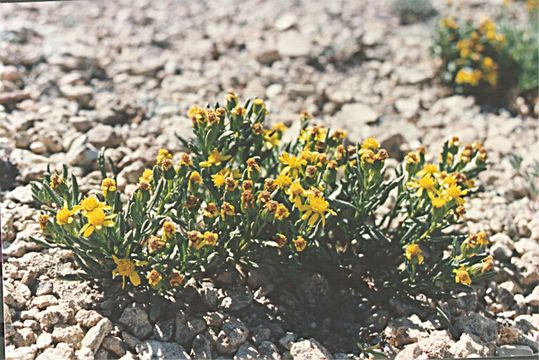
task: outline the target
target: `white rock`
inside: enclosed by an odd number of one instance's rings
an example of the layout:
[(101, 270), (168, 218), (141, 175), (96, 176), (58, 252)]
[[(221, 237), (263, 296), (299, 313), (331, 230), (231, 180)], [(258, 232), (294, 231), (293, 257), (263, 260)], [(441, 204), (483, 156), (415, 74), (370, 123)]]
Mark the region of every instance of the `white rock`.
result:
[(275, 25), (274, 24), (276, 30), (281, 31), (287, 30), (296, 24), (298, 19), (297, 16), (293, 13), (284, 13), (276, 20)]
[(286, 32), (279, 34), (277, 43), (277, 47), (280, 55), (285, 56), (291, 57), (295, 57), (308, 56), (310, 52), (311, 48), (310, 40), (297, 31), (291, 30)]
[(39, 141), (35, 141), (31, 143), (29, 147), (31, 151), (37, 154), (43, 154), (47, 153), (47, 148), (45, 144), (43, 142)]
[(94, 353), (98, 350), (102, 343), (105, 337), (109, 334), (112, 329), (112, 325), (111, 321), (107, 318), (103, 318), (93, 327), (87, 332), (83, 339), (81, 343), (82, 347), (86, 347), (91, 349)]
[(330, 352), (314, 339), (309, 339), (294, 343), (293, 343), (290, 349), (290, 353), (294, 360), (308, 360), (317, 359), (321, 360), (326, 359), (333, 359), (333, 358)]

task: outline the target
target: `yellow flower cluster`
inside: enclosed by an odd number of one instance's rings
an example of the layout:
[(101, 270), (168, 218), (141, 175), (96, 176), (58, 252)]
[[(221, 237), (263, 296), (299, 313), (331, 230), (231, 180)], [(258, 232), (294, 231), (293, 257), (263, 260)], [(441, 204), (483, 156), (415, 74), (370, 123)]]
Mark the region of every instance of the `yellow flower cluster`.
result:
[(498, 86), (499, 72), (499, 63), (506, 40), (504, 35), (497, 31), (495, 23), (490, 19), (486, 18), (476, 27), (469, 23), (461, 26), (452, 18), (443, 18), (440, 23), (441, 27), (446, 29), (449, 33), (449, 39), (457, 54), (453, 65), (457, 70), (454, 77), (454, 82), (458, 85), (464, 85), (476, 87), (483, 83), (485, 83), (492, 87)]

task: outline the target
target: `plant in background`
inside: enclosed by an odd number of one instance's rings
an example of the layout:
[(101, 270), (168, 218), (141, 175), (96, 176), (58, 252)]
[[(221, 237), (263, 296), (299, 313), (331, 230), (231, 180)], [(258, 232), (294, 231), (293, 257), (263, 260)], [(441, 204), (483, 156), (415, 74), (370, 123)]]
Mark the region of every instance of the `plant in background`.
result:
[(494, 94), (511, 87), (515, 83), (518, 73), (515, 69), (514, 62), (509, 51), (506, 36), (500, 32), (493, 20), (487, 18), (477, 24), (470, 20), (460, 22), (450, 16), (441, 19), (435, 32), (434, 43), (432, 49), (433, 54), (441, 59), (441, 66), (440, 71), (442, 80), (454, 88), (456, 92), (478, 95)]
[[(128, 198), (116, 184), (116, 168), (112, 162), (107, 162), (112, 174), (107, 173), (105, 156), (101, 152), (99, 165), (103, 178), (101, 187), (86, 194), (80, 194), (76, 177), (69, 175), (65, 166), (62, 174), (48, 173), (41, 183), (32, 184), (34, 198), (42, 206), (38, 220), (45, 239), (34, 239), (43, 244), (72, 250), (81, 270), (80, 276), (107, 282), (118, 281), (123, 288), (143, 286), (161, 294), (171, 292), (188, 277), (213, 274), (239, 264), (250, 266), (271, 265), (281, 269), (314, 268), (320, 271), (361, 271), (381, 286), (394, 286), (410, 291), (436, 291), (459, 284), (467, 285), (485, 276), (492, 267), (492, 259), (483, 255), (488, 241), (484, 233), (465, 235), (449, 229), (461, 220), (465, 198), (475, 191), (474, 177), (485, 168), (486, 154), (480, 144), (461, 146), (456, 138), (445, 144), (438, 163), (427, 163), (423, 149), (407, 154), (405, 165), (392, 177), (385, 172), (385, 161), (389, 155), (374, 138), (369, 138), (358, 144), (347, 144), (345, 132), (312, 124), (310, 114), (301, 113), (301, 131), (292, 141), (284, 142), (282, 136), (287, 127), (281, 122), (267, 128), (265, 121), (268, 112), (262, 99), (249, 100), (241, 105), (236, 94), (228, 93), (225, 106), (190, 107), (188, 114), (193, 123), (194, 137), (191, 141), (178, 137), (188, 152), (173, 155), (165, 149), (159, 150), (153, 169), (143, 169), (135, 191)], [(391, 206), (389, 197), (396, 199)]]
[(391, 6), (394, 13), (399, 16), (400, 20), (402, 24), (410, 24), (415, 22), (424, 21), (433, 16), (437, 14), (437, 10), (433, 6), (430, 0), (393, 0)]
[(523, 158), (518, 155), (514, 154), (510, 156), (509, 160), (513, 168), (517, 175), (524, 179), (528, 188), (528, 192), (532, 198), (536, 199), (539, 198), (539, 161), (536, 160), (532, 163), (525, 167), (522, 166)]

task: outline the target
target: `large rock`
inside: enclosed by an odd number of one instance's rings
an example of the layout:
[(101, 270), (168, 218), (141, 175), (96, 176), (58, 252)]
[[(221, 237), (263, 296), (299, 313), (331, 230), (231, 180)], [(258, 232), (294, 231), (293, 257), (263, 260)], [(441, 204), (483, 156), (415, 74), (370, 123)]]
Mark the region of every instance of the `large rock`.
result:
[(148, 318), (148, 314), (142, 309), (138, 307), (134, 304), (130, 305), (132, 306), (126, 308), (120, 317), (119, 322), (127, 327), (129, 331), (139, 339), (144, 339), (151, 334), (153, 328)]
[(140, 360), (164, 360), (173, 359), (177, 360), (190, 359), (190, 356), (186, 352), (182, 346), (178, 344), (170, 342), (161, 342), (153, 340), (150, 340), (137, 345), (136, 344), (136, 349)]
[(497, 325), (495, 321), (477, 313), (470, 313), (463, 315), (459, 316), (455, 321), (455, 325), (456, 329), (464, 333), (472, 334), (477, 336), (484, 341), (489, 342), (495, 340), (497, 335)]
[(239, 347), (248, 339), (249, 331), (245, 324), (238, 319), (229, 319), (224, 322), (221, 330), (218, 335), (215, 345), (218, 352), (225, 355), (231, 355), (235, 353)]
[(489, 346), (481, 341), (478, 336), (472, 334), (468, 334), (464, 333), (456, 343), (452, 344), (449, 350), (448, 349), (449, 353), (458, 358), (466, 358), (473, 354), (478, 355), (482, 357), (486, 357), (493, 354), (493, 348), (489, 348)]
[(110, 333), (112, 329), (112, 325), (111, 321), (107, 318), (103, 318), (93, 327), (87, 332), (82, 341), (82, 346), (89, 348), (95, 353), (97, 352), (103, 341), (106, 336)]
[(293, 343), (290, 349), (290, 353), (294, 360), (315, 360), (334, 359), (330, 352), (314, 339), (309, 339), (294, 343)]

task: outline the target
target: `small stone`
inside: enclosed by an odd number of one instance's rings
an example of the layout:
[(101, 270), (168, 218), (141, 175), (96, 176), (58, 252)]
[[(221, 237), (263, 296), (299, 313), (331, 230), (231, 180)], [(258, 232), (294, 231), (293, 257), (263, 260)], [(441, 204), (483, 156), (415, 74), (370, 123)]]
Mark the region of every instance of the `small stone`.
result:
[(405, 346), (403, 350), (398, 353), (395, 358), (395, 360), (403, 360), (418, 359), (422, 352), (421, 348), (416, 344), (411, 344), (406, 346)]
[(36, 345), (38, 348), (39, 349), (44, 349), (48, 347), (52, 344), (53, 340), (52, 334), (46, 332), (42, 332), (37, 338), (36, 341)]
[(293, 343), (290, 349), (290, 353), (294, 360), (329, 359), (334, 359), (330, 352), (314, 339), (309, 339), (294, 343)]
[(366, 124), (370, 124), (375, 122), (378, 118), (378, 114), (368, 105), (361, 103), (352, 103), (350, 104), (345, 104), (341, 109), (336, 115), (341, 123), (350, 124), (350, 126), (362, 126)]
[(189, 355), (187, 354), (182, 346), (178, 344), (170, 342), (159, 342), (154, 340), (150, 340), (137, 345), (136, 347), (138, 355), (140, 360), (161, 360), (176, 359), (174, 360), (190, 359)]
[(39, 141), (34, 141), (36, 142), (32, 142), (29, 147), (32, 152), (38, 154), (43, 154), (47, 153), (47, 148), (45, 144), (43, 142)]
[(76, 351), (75, 354), (77, 360), (94, 360), (96, 357), (91, 349), (87, 348), (81, 348), (81, 349)]
[(292, 30), (278, 34), (277, 46), (279, 54), (283, 56), (291, 57), (295, 57), (308, 56), (311, 49), (311, 45), (309, 40), (297, 31)]
[(69, 122), (77, 131), (82, 132), (86, 132), (90, 129), (91, 129), (94, 124), (92, 120), (87, 117), (81, 116), (74, 116), (69, 118)]
[(286, 334), (281, 337), (278, 341), (279, 345), (284, 349), (286, 350), (290, 350), (291, 347), (294, 342), (297, 338), (297, 335), (293, 334), (294, 333), (287, 332)]
[(60, 87), (60, 90), (67, 99), (77, 101), (82, 107), (87, 107), (93, 98), (93, 90), (91, 87), (82, 85), (65, 85)]
[(258, 350), (261, 356), (267, 358), (271, 360), (280, 360), (281, 358), (278, 349), (276, 345), (269, 341), (264, 341), (258, 345)]
[(225, 317), (222, 313), (218, 312), (208, 312), (210, 313), (206, 313), (203, 317), (206, 322), (207, 326), (214, 327), (220, 327), (224, 321)]
[(454, 356), (460, 358), (468, 358), (471, 354), (476, 354), (482, 357), (486, 357), (492, 355), (490, 350), (488, 346), (481, 341), (476, 335), (463, 333), (457, 343), (453, 343), (448, 351)]
[(420, 102), (416, 99), (410, 98), (412, 99), (400, 99), (396, 100), (395, 104), (395, 108), (403, 117), (407, 119), (415, 117), (417, 115), (420, 108), (419, 103)]
[(202, 332), (206, 329), (206, 323), (203, 319), (199, 318), (194, 318), (196, 319), (189, 320), (185, 322), (176, 322), (176, 328), (175, 339), (179, 344), (183, 345), (187, 345), (192, 342), (192, 341), (196, 335)]
[(119, 322), (127, 327), (136, 337), (140, 339), (144, 339), (152, 333), (153, 327), (149, 321), (147, 313), (142, 309), (138, 307), (134, 304), (130, 305), (132, 306), (126, 308), (123, 312), (119, 320)]
[(82, 346), (90, 348), (95, 354), (103, 342), (105, 337), (109, 334), (112, 329), (112, 322), (107, 318), (103, 318), (93, 327), (88, 330), (82, 341)]
[(281, 60), (281, 55), (277, 49), (276, 48), (268, 47), (262, 47), (262, 48), (257, 51), (256, 50), (255, 57), (256, 59), (259, 63), (267, 65), (279, 60)]
[(115, 354), (120, 357), (124, 355), (125, 355), (126, 351), (121, 338), (114, 336), (108, 336), (104, 338), (104, 339), (101, 346), (105, 349)]
[(248, 339), (249, 331), (245, 324), (238, 319), (229, 319), (224, 322), (221, 330), (218, 335), (215, 345), (217, 351), (221, 354), (227, 355), (231, 355), (236, 352), (239, 347)]
[(496, 242), (490, 247), (489, 251), (492, 256), (497, 260), (502, 261), (506, 261), (510, 259), (512, 257), (513, 253), (511, 249), (506, 245), (502, 243)]
[(75, 325), (76, 326), (62, 325), (55, 325), (52, 335), (54, 341), (68, 343), (74, 345), (75, 348), (78, 348), (80, 343), (84, 337), (84, 333), (80, 327)]
[(503, 346), (496, 347), (496, 356), (499, 357), (506, 357), (508, 358), (516, 356), (529, 356), (533, 355), (533, 351), (532, 350), (529, 346), (523, 345), (501, 345)]
[(496, 339), (497, 333), (497, 325), (495, 321), (477, 313), (471, 313), (459, 316), (455, 321), (455, 325), (456, 329), (464, 333), (467, 333), (475, 335), (482, 339), (484, 341), (488, 342)]
[(65, 360), (75, 360), (75, 353), (74, 349), (67, 344), (63, 343), (59, 343), (55, 348), (48, 348), (35, 359), (38, 360), (56, 360), (60, 359)]
[(233, 358), (235, 360), (253, 360), (257, 359), (261, 356), (260, 355), (258, 351), (253, 345), (247, 343), (243, 343), (239, 348), (237, 352)]
[(33, 330), (29, 328), (23, 328), (16, 330), (16, 331), (12, 339), (13, 343), (18, 347), (24, 347), (29, 346), (35, 343), (37, 338)]
[(75, 320), (82, 326), (89, 328), (90, 328), (96, 325), (96, 324), (104, 317), (94, 310), (90, 310), (82, 309), (77, 312), (75, 316)]
[(160, 321), (155, 324), (153, 329), (153, 333), (155, 338), (160, 341), (167, 341), (171, 340), (174, 335), (174, 326), (175, 320), (173, 319), (167, 319), (169, 320)]
[(106, 148), (115, 147), (119, 145), (123, 140), (116, 132), (112, 126), (108, 125), (101, 124), (97, 124), (89, 130), (87, 134), (89, 142), (97, 148), (106, 147)]
[(277, 31), (282, 31), (287, 30), (292, 27), (296, 24), (298, 20), (297, 16), (293, 13), (284, 13), (277, 19), (274, 26)]
[(193, 359), (212, 359), (211, 350), (211, 342), (205, 335), (199, 334), (193, 339), (190, 356), (191, 355)]
[(38, 296), (33, 299), (31, 303), (31, 305), (36, 307), (41, 310), (53, 305), (57, 305), (58, 303), (58, 299), (53, 295), (41, 295), (43, 296)]
[(227, 292), (228, 296), (223, 299), (221, 303), (220, 307), (227, 310), (235, 311), (239, 311), (244, 309), (250, 305), (253, 300), (252, 292), (246, 287), (240, 288), (235, 288)]
[(539, 284), (538, 287), (537, 285), (527, 297), (526, 295), (525, 301), (528, 305), (536, 307), (537, 306), (539, 306)]
[[(33, 203), (32, 193), (30, 184), (23, 186), (19, 186), (9, 192), (5, 195), (6, 199), (15, 201), (15, 202), (23, 204), (29, 204)], [(9, 256), (19, 255), (18, 253), (13, 253), (11, 249), (8, 248), (5, 253)], [(20, 255), (21, 256), (25, 254)]]
[(29, 347), (20, 347), (10, 350), (11, 349), (6, 349), (6, 360), (34, 360), (35, 356), (36, 353), (38, 349), (36, 347), (32, 347), (28, 346)]

